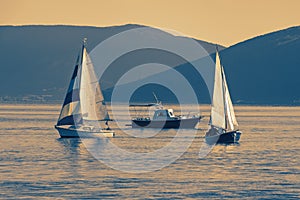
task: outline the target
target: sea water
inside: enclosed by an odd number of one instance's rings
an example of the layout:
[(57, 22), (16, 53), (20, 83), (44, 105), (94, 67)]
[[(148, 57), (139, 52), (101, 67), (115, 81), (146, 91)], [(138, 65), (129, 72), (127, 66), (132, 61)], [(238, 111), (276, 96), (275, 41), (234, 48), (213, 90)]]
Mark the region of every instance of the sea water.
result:
[[(196, 134), (187, 150), (176, 160), (160, 169), (154, 171), (138, 173), (114, 169), (95, 158), (80, 139), (60, 139), (54, 127), (59, 114), (60, 105), (46, 105), (0, 104), (0, 199), (32, 198), (43, 199), (83, 199), (87, 198), (104, 199), (239, 199), (300, 199), (300, 107), (235, 106), (235, 110), (242, 134), (239, 145), (216, 145), (207, 156), (199, 159), (199, 152), (209, 117), (209, 106), (200, 106), (202, 114), (206, 116), (199, 124)], [(141, 130), (133, 130), (125, 125), (131, 122), (124, 117), (118, 126), (112, 123), (111, 126), (116, 129), (116, 137), (109, 140), (117, 146), (130, 152), (141, 153), (152, 152), (163, 147), (171, 142), (176, 133), (173, 129), (149, 136), (139, 137), (126, 135), (126, 130), (132, 133), (143, 134)], [(120, 106), (117, 115), (123, 116), (125, 107)], [(193, 110), (193, 106), (182, 107), (187, 110)]]

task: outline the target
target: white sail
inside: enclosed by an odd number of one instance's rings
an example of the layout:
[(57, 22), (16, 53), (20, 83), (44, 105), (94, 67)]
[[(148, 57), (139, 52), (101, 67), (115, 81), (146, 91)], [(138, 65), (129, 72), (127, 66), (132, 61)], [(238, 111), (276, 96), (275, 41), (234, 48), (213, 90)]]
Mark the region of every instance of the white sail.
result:
[(80, 54), (77, 59), (75, 68), (70, 82), (64, 102), (58, 120), (57, 125), (73, 125), (77, 124), (82, 123), (82, 118), (81, 111), (79, 94), (80, 82), (80, 66), (81, 54)]
[(110, 130), (106, 122), (107, 128), (105, 129), (100, 129), (103, 127), (96, 121), (103, 120), (107, 121), (110, 120), (108, 114), (101, 91), (99, 83), (95, 74), (94, 67), (89, 56), (87, 51), (85, 47), (85, 43), (86, 39), (84, 39), (82, 48), (78, 57), (76, 64), (69, 86), (61, 111), (58, 121), (55, 127), (58, 131), (61, 137), (65, 138), (68, 137), (114, 137), (115, 132)]
[(224, 90), (222, 78), (221, 66), (220, 61), (219, 54), (220, 53), (216, 52), (216, 59), (215, 72), (214, 87), (212, 103), (211, 118), (211, 125), (221, 128), (226, 129), (225, 111), (224, 98)]
[(237, 131), (238, 124), (236, 120), (234, 112), (232, 103), (229, 92), (223, 67), (221, 64), (219, 54), (217, 50), (216, 55), (215, 77), (214, 84), (214, 89), (212, 103), (211, 116), (211, 120), (210, 127), (205, 136), (206, 143), (210, 144), (223, 143), (234, 143), (238, 141), (241, 134), (241, 132)]
[(83, 116), (83, 120), (90, 120), (94, 121), (99, 120), (109, 120), (109, 118), (107, 110), (105, 105), (104, 100), (100, 87), (99, 83), (97, 79), (94, 71), (94, 67), (90, 58), (85, 48), (83, 49), (82, 66), (82, 71), (80, 85), (80, 91), (81, 111)]
[(223, 68), (222, 66), (222, 71), (224, 87), (225, 95), (226, 111), (227, 115), (228, 126), (228, 130), (232, 131), (237, 129), (238, 127), (238, 123), (236, 119), (235, 114), (233, 107), (233, 106), (229, 92), (225, 75)]

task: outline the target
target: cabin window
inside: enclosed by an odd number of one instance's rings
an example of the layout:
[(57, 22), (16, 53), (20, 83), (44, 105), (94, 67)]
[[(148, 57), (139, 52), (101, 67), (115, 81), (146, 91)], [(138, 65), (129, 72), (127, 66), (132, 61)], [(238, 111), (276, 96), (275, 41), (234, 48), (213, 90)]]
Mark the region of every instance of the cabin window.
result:
[(164, 114), (165, 113), (161, 112), (157, 115), (160, 116), (164, 116)]

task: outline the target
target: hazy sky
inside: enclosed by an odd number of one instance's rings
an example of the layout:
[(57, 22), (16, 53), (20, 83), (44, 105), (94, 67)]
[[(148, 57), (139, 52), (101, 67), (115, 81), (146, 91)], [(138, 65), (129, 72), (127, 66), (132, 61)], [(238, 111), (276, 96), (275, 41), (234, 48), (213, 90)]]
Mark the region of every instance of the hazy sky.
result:
[(130, 23), (141, 24), (163, 28), (172, 29), (191, 37), (228, 46), (255, 36), (296, 25), (300, 25), (300, 0), (79, 0), (0, 0), (0, 25), (51, 24), (86, 25), (103, 27)]

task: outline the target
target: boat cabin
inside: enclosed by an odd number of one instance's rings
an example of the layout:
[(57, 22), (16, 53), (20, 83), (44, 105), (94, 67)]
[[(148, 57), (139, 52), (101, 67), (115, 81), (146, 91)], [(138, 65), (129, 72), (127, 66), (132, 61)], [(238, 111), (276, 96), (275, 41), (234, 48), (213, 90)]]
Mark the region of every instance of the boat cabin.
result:
[(164, 120), (173, 119), (177, 119), (179, 118), (175, 116), (174, 113), (173, 109), (164, 109), (162, 105), (157, 103), (152, 103), (148, 104), (133, 104), (129, 106), (132, 107), (137, 108), (135, 107), (146, 108), (155, 107), (153, 117), (149, 116), (149, 109), (143, 110), (145, 109), (139, 110), (135, 109), (135, 113), (139, 116), (133, 119), (139, 120), (143, 120), (147, 121), (154, 120)]
[[(150, 103), (152, 104), (132, 104), (129, 106), (134, 107), (135, 112), (140, 114), (135, 114), (138, 116), (131, 119), (132, 123), (131, 126), (134, 128), (161, 128), (165, 129), (170, 128), (195, 128), (196, 124), (199, 122), (202, 117), (199, 115), (195, 115), (190, 117), (189, 115), (175, 116), (174, 113), (173, 109), (164, 109), (161, 103), (155, 103), (157, 104)], [(148, 109), (136, 109), (136, 107), (138, 107), (142, 108), (143, 107)], [(152, 111), (153, 111), (154, 111), (153, 116), (152, 118), (151, 116)], [(154, 105), (154, 110), (152, 108), (150, 111), (150, 107), (153, 107)]]
[(172, 119), (176, 118), (174, 114), (173, 109), (157, 109), (159, 110), (155, 110), (153, 118), (153, 120), (159, 120)]

